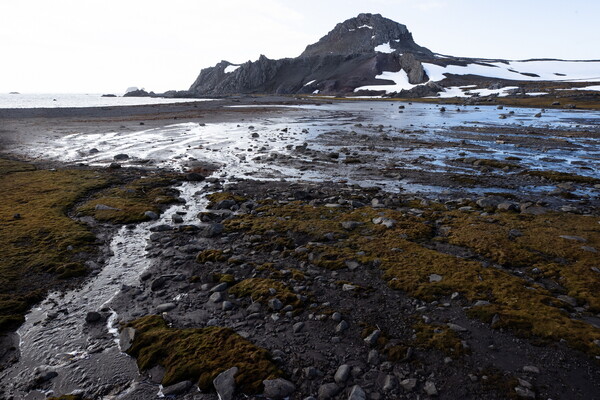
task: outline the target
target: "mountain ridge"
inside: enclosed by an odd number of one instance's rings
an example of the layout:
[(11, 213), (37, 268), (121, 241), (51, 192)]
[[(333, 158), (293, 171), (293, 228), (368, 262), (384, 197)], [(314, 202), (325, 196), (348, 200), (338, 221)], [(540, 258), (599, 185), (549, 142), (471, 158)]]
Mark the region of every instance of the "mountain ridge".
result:
[(298, 57), (274, 60), (262, 55), (256, 60), (237, 65), (224, 60), (212, 67), (204, 68), (186, 93), (192, 96), (222, 96), (240, 94), (309, 94), (332, 95), (379, 95), (409, 97), (448, 96), (453, 93), (462, 96), (470, 96), (469, 91), (474, 94), (508, 95), (508, 91), (501, 92), (502, 88), (525, 90), (520, 86), (531, 86), (530, 81), (549, 82), (571, 82), (571, 87), (585, 87), (577, 83), (600, 81), (600, 61), (581, 60), (569, 61), (550, 59), (534, 59), (519, 61), (483, 58), (455, 57), (436, 53), (416, 43), (406, 26), (377, 14), (364, 13), (339, 23), (317, 42), (308, 45)]

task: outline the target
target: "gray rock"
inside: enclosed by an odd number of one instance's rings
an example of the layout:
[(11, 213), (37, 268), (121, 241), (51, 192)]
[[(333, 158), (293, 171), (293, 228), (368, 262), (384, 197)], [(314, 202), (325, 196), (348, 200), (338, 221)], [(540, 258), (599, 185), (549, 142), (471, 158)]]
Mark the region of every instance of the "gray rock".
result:
[(226, 199), (226, 200), (219, 201), (214, 207), (214, 209), (219, 210), (230, 210), (234, 205), (235, 207), (236, 203), (235, 201), (230, 199)]
[(280, 300), (276, 298), (273, 298), (269, 300), (268, 303), (269, 308), (273, 310), (274, 311), (278, 311), (282, 309), (283, 308), (283, 304)]
[(426, 381), (426, 382), (423, 389), (427, 395), (432, 396), (437, 396), (438, 394), (438, 392), (434, 382), (430, 381)]
[(456, 332), (464, 332), (468, 331), (467, 329), (457, 324), (451, 323), (447, 323), (447, 326), (452, 330)]
[(348, 398), (348, 400), (366, 400), (366, 395), (364, 391), (360, 386), (356, 385), (354, 386), (353, 386)]
[(215, 223), (209, 225), (202, 228), (200, 233), (202, 237), (211, 238), (220, 235), (224, 230), (224, 225), (223, 225), (219, 223)]
[(102, 320), (102, 317), (100, 313), (93, 311), (87, 313), (85, 319), (86, 323), (90, 323), (89, 324), (98, 322)]
[(391, 391), (396, 388), (397, 384), (397, 380), (395, 376), (393, 375), (386, 375), (385, 379), (384, 380), (383, 389), (386, 393), (387, 392)]
[(173, 214), (171, 218), (174, 223), (183, 223), (184, 221), (182, 216), (177, 214)]
[(519, 208), (518, 207), (515, 203), (509, 202), (502, 202), (497, 205), (497, 209), (500, 211), (515, 211)]
[(338, 312), (334, 312), (331, 317), (332, 320), (336, 322), (341, 322), (342, 318), (342, 314)]
[(165, 224), (161, 224), (150, 227), (149, 230), (152, 232), (164, 232), (173, 230), (173, 227), (169, 225)]
[(158, 220), (159, 216), (155, 212), (151, 211), (146, 211), (145, 210), (144, 215), (151, 220)]
[(529, 389), (524, 387), (518, 386), (516, 387), (515, 388), (515, 393), (516, 393), (518, 397), (522, 398), (535, 399), (536, 397), (535, 393)]
[(320, 386), (318, 390), (318, 399), (321, 400), (333, 399), (341, 390), (341, 388), (335, 383), (328, 383)]
[(134, 328), (130, 327), (127, 327), (122, 329), (119, 335), (119, 346), (121, 351), (124, 352), (128, 351), (133, 343), (135, 336), (136, 332)]
[(582, 242), (586, 242), (587, 240), (584, 238), (579, 236), (565, 235), (560, 235), (559, 237), (564, 239), (567, 240)]
[(348, 323), (344, 320), (343, 320), (336, 326), (335, 331), (335, 333), (341, 333), (348, 329), (349, 327)]
[(224, 297), (223, 292), (214, 292), (209, 298), (210, 301), (214, 303), (216, 303), (220, 302), (224, 300)]
[(350, 365), (344, 364), (340, 366), (339, 366), (334, 376), (334, 379), (336, 383), (340, 385), (344, 385), (350, 376), (350, 375), (352, 368)]
[(413, 378), (407, 378), (409, 379), (405, 379), (400, 382), (400, 386), (402, 386), (404, 390), (410, 392), (414, 390), (417, 384), (417, 379)]
[(238, 372), (238, 367), (233, 367), (221, 373), (213, 380), (213, 385), (218, 395), (220, 400), (232, 400), (236, 389), (235, 376)]
[(41, 366), (43, 367), (39, 367), (35, 368), (34, 373), (35, 376), (34, 381), (38, 383), (41, 383), (49, 381), (58, 376), (58, 373), (54, 370), (47, 366)]
[(368, 361), (367, 359), (368, 364), (375, 365), (379, 364), (379, 352), (375, 349), (373, 349), (369, 351), (368, 356)]
[(229, 301), (223, 301), (222, 306), (222, 310), (224, 311), (228, 311), (233, 309), (234, 308), (233, 304)]
[(381, 334), (381, 331), (379, 330), (374, 330), (372, 333), (367, 336), (364, 340), (368, 345), (373, 346), (376, 344)]
[(524, 372), (531, 373), (539, 374), (540, 372), (539, 368), (534, 366), (524, 366), (523, 369)]
[(296, 389), (295, 385), (291, 382), (281, 378), (278, 378), (273, 380), (267, 380), (263, 381), (264, 389), (263, 395), (268, 398), (277, 400), (282, 399), (290, 396)]
[(181, 394), (187, 392), (193, 385), (191, 381), (184, 381), (165, 387), (163, 387), (162, 392), (164, 396), (172, 396)]
[(564, 295), (560, 295), (556, 297), (558, 299), (565, 303), (571, 305), (569, 306), (576, 307), (577, 305), (577, 300), (574, 298), (570, 296)]
[(442, 281), (443, 277), (441, 275), (435, 274), (431, 274), (429, 277), (429, 282), (433, 283), (434, 282), (438, 282)]
[(294, 333), (298, 333), (302, 331), (304, 329), (305, 325), (305, 323), (303, 322), (298, 322), (293, 325), (293, 331)]
[(158, 306), (157, 305), (157, 310), (159, 313), (166, 312), (167, 312), (175, 308), (176, 308), (176, 304), (171, 302), (167, 303), (161, 304)]
[(226, 290), (228, 286), (228, 284), (224, 282), (216, 285), (212, 288), (210, 290), (211, 293), (220, 292), (222, 292)]
[(129, 159), (129, 155), (122, 153), (114, 156), (113, 159), (116, 161), (120, 161)]
[[(97, 211), (110, 210), (120, 210), (117, 208), (102, 204), (98, 204), (93, 208)], [(17, 217), (16, 219), (18, 219)]]
[(355, 221), (345, 221), (341, 223), (342, 227), (347, 230), (353, 230), (362, 225), (363, 225), (363, 223)]

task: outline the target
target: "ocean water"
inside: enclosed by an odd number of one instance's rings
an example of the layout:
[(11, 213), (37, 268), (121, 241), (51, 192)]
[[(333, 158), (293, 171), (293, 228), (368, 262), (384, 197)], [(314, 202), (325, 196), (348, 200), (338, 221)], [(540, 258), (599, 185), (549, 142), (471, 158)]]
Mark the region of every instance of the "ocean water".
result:
[(96, 107), (159, 104), (198, 101), (210, 101), (210, 99), (180, 99), (158, 98), (136, 97), (102, 97), (102, 94), (67, 94), (63, 93), (29, 94), (12, 94), (0, 93), (0, 108), (57, 108), (80, 107)]

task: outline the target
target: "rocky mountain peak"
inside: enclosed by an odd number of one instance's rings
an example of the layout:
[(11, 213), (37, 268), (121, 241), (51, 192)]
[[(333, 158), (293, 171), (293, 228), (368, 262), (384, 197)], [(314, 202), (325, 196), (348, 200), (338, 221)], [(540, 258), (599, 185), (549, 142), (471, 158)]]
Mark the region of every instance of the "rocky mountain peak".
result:
[(333, 30), (323, 37), (317, 43), (309, 45), (300, 57), (335, 55), (346, 55), (370, 53), (377, 51), (401, 53), (405, 52), (418, 53), (428, 56), (432, 54), (429, 50), (416, 44), (406, 26), (384, 17), (378, 14), (363, 13), (336, 25)]

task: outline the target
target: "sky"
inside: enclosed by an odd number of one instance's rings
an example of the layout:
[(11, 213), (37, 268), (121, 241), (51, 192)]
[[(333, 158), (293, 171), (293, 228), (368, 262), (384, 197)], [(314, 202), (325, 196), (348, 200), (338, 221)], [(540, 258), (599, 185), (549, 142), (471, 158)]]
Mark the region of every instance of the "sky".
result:
[(458, 56), (515, 59), (541, 58), (600, 59), (600, 2), (593, 0), (511, 0), (493, 1), (471, 0), (233, 0), (222, 1), (184, 0), (0, 0), (0, 93), (15, 91), (23, 93), (123, 93), (129, 87), (134, 86), (160, 92), (172, 89), (183, 90), (189, 88), (202, 68), (209, 67), (224, 59), (237, 64), (256, 59), (262, 54), (270, 58), (294, 57), (300, 54), (308, 44), (316, 42), (337, 24), (362, 12), (379, 13), (408, 27), (417, 43), (439, 53)]

